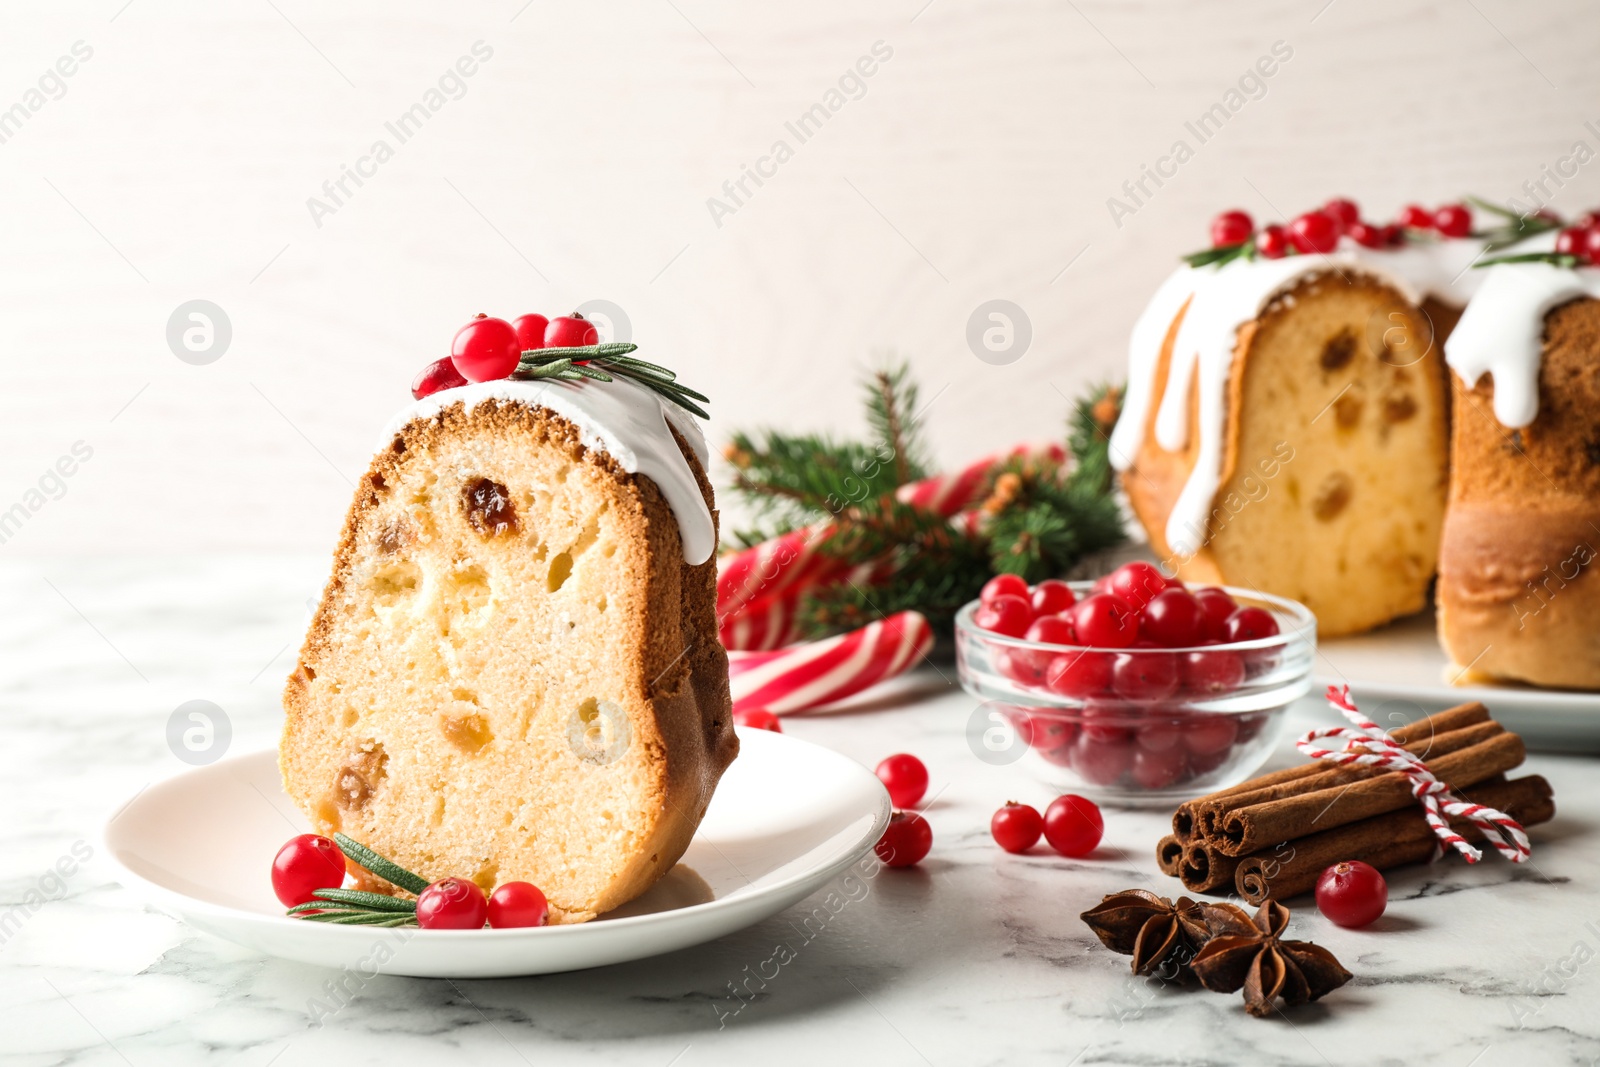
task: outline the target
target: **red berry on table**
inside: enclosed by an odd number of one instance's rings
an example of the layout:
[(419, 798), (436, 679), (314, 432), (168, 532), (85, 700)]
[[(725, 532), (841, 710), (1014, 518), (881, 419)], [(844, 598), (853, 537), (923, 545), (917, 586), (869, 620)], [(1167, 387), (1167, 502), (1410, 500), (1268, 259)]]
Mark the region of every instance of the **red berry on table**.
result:
[(1256, 248), (1265, 258), (1274, 259), (1283, 257), (1290, 252), (1291, 246), (1287, 231), (1280, 224), (1270, 224), (1262, 228), (1256, 240)]
[(1066, 582), (1053, 579), (1045, 579), (1032, 588), (1030, 600), (1036, 615), (1040, 616), (1060, 614), (1076, 604), (1076, 596)]
[(1084, 699), (1105, 693), (1110, 687), (1112, 660), (1110, 655), (1085, 651), (1057, 654), (1046, 669), (1045, 682), (1050, 690), (1060, 695), (1077, 699)]
[(272, 864), (271, 879), (276, 897), (288, 908), (312, 901), (316, 890), (341, 887), (346, 871), (345, 859), (337, 844), (329, 838), (312, 834), (302, 834), (291, 839), (278, 851)]
[(1280, 628), (1271, 614), (1263, 609), (1255, 607), (1241, 607), (1230, 615), (1225, 625), (1223, 637), (1228, 643), (1255, 640), (1275, 636), (1280, 632)]
[(1237, 737), (1238, 725), (1235, 716), (1225, 714), (1197, 714), (1184, 727), (1182, 738), (1183, 747), (1197, 755), (1209, 755), (1224, 752), (1230, 748)]
[(458, 331), (453, 341), (451, 358), (456, 369), (463, 377), (472, 382), (495, 381), (506, 378), (516, 369), (520, 361), (521, 346), (512, 325), (504, 320), (480, 315)]
[(496, 929), (538, 927), (547, 925), (549, 908), (546, 896), (539, 888), (527, 882), (513, 881), (498, 886), (490, 896), (487, 905), (487, 914), (489, 925)]
[(1340, 227), (1331, 217), (1320, 211), (1312, 211), (1298, 217), (1290, 224), (1290, 239), (1298, 250), (1303, 254), (1331, 252), (1336, 248), (1340, 234)]
[(1117, 649), (1130, 647), (1138, 638), (1139, 623), (1136, 609), (1117, 594), (1095, 594), (1081, 601), (1071, 609), (1070, 617), (1079, 643), (1093, 647)]
[(875, 773), (887, 790), (895, 807), (903, 809), (913, 807), (924, 797), (929, 781), (928, 771), (922, 761), (913, 755), (901, 753), (888, 756), (878, 764)]
[(417, 899), (417, 923), (422, 929), (482, 929), (488, 917), (488, 903), (481, 888), (466, 879), (451, 877), (434, 882), (424, 889)]
[(1315, 892), (1318, 908), (1329, 920), (1342, 927), (1357, 928), (1369, 925), (1385, 912), (1387, 900), (1387, 885), (1381, 873), (1370, 865), (1360, 861), (1343, 861), (1326, 869), (1319, 878)]
[(1186, 652), (1182, 656), (1180, 667), (1180, 677), (1182, 688), (1191, 693), (1205, 695), (1217, 695), (1235, 690), (1243, 683), (1246, 673), (1245, 660), (1237, 653), (1219, 649)]
[(1249, 239), (1254, 232), (1254, 222), (1248, 214), (1239, 210), (1230, 210), (1217, 215), (1211, 225), (1211, 238), (1213, 247), (1228, 247), (1240, 244)]
[(994, 813), (990, 826), (992, 836), (1002, 849), (1011, 853), (1023, 853), (1037, 843), (1043, 831), (1043, 818), (1037, 810), (1028, 805), (1009, 802)]
[(1334, 220), (1342, 232), (1348, 233), (1352, 227), (1360, 222), (1360, 214), (1358, 206), (1352, 201), (1346, 198), (1335, 198), (1328, 201), (1321, 210), (1325, 214)]
[(1003, 595), (1017, 596), (1027, 601), (1031, 596), (1031, 592), (1024, 578), (1014, 574), (1004, 573), (995, 576), (986, 582), (980, 593), (979, 600), (981, 604), (988, 604), (997, 597)]
[(1021, 638), (1033, 620), (1033, 613), (1030, 603), (1021, 597), (1010, 594), (1001, 594), (986, 604), (980, 604), (974, 615), (974, 622), (980, 628), (1009, 637)]
[(1151, 650), (1139, 650), (1116, 654), (1112, 668), (1112, 691), (1124, 700), (1142, 702), (1160, 701), (1170, 696), (1177, 690), (1179, 679), (1177, 658), (1168, 652)]
[(1130, 772), (1133, 781), (1142, 788), (1149, 790), (1159, 790), (1175, 785), (1189, 773), (1188, 754), (1182, 748), (1176, 747), (1163, 750), (1151, 750), (1141, 746), (1134, 751)]
[(931, 848), (932, 840), (931, 828), (925, 819), (913, 812), (895, 811), (883, 835), (875, 846), (875, 851), (880, 860), (888, 867), (904, 867), (913, 866), (925, 858)]
[(563, 316), (550, 320), (545, 332), (544, 347), (580, 347), (598, 344), (598, 330), (592, 323), (576, 313), (570, 316)]
[(1206, 619), (1199, 601), (1187, 591), (1175, 588), (1165, 590), (1155, 596), (1145, 607), (1140, 620), (1141, 634), (1165, 648), (1193, 647), (1206, 637)]
[(1192, 593), (1200, 608), (1203, 617), (1204, 633), (1205, 638), (1222, 639), (1227, 619), (1238, 607), (1236, 601), (1225, 591), (1217, 587), (1202, 587)]
[(1074, 794), (1066, 794), (1053, 801), (1044, 814), (1044, 837), (1053, 849), (1067, 857), (1082, 857), (1092, 853), (1102, 839), (1104, 827), (1101, 811), (1091, 800)]
[(1434, 219), (1432, 213), (1418, 205), (1412, 204), (1404, 207), (1399, 214), (1397, 221), (1400, 226), (1409, 229), (1429, 230), (1434, 227)]
[(1377, 227), (1364, 222), (1358, 221), (1346, 227), (1345, 234), (1361, 246), (1374, 249), (1385, 247), (1388, 243), (1388, 236), (1383, 228)]
[(1455, 238), (1470, 236), (1472, 225), (1472, 214), (1470, 208), (1463, 204), (1448, 204), (1437, 209), (1433, 216), (1434, 227), (1444, 236)]
[(1570, 227), (1560, 231), (1557, 235), (1554, 247), (1555, 253), (1575, 256), (1581, 258), (1585, 257), (1587, 239), (1590, 231), (1586, 228)]
[(781, 733), (782, 729), (779, 717), (766, 708), (745, 708), (734, 710), (733, 715), (734, 723), (749, 728)]
[(521, 350), (539, 349), (545, 347), (545, 338), (549, 322), (545, 316), (538, 314), (525, 314), (511, 321), (516, 333)]
[(1110, 590), (1137, 609), (1142, 609), (1155, 596), (1169, 587), (1169, 579), (1153, 564), (1142, 561), (1134, 561), (1117, 568), (1110, 576)]
[(439, 391), (466, 385), (467, 381), (457, 370), (451, 357), (444, 357), (426, 366), (414, 379), (411, 388), (413, 397), (418, 400)]

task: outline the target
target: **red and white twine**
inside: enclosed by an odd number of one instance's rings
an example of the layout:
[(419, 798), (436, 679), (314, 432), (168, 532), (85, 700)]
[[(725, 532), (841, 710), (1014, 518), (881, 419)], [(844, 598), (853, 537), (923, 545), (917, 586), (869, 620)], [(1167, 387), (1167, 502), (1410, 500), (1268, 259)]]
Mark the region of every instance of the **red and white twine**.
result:
[[(1349, 687), (1328, 686), (1327, 698), (1355, 727), (1332, 727), (1311, 731), (1295, 743), (1302, 755), (1343, 765), (1372, 766), (1404, 774), (1440, 844), (1440, 855), (1447, 848), (1455, 848), (1470, 864), (1479, 861), (1483, 854), (1449, 826), (1450, 817), (1464, 819), (1475, 825), (1503, 856), (1515, 863), (1528, 859), (1532, 849), (1522, 825), (1504, 812), (1464, 800), (1455, 794), (1427, 768), (1422, 760), (1393, 741), (1384, 730), (1360, 713), (1350, 696)], [(1323, 738), (1341, 738), (1345, 745), (1337, 750), (1320, 747), (1316, 742)]]

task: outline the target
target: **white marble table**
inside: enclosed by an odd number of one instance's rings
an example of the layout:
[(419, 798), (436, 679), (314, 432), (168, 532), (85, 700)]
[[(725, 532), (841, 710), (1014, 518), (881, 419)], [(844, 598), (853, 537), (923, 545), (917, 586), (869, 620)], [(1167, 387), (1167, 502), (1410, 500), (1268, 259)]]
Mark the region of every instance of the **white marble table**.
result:
[[(189, 559), (0, 561), (0, 767), (0, 1060), (9, 1064), (282, 1064), (439, 1062), (672, 1064), (725, 1063), (1017, 1064), (1437, 1063), (1462, 1067), (1600, 1062), (1600, 784), (1594, 759), (1535, 755), (1527, 766), (1554, 782), (1560, 817), (1537, 830), (1534, 862), (1519, 870), (1497, 860), (1394, 873), (1388, 914), (1377, 929), (1352, 933), (1329, 926), (1310, 907), (1295, 911), (1294, 933), (1329, 946), (1357, 978), (1319, 1004), (1265, 1021), (1245, 1017), (1239, 998), (1155, 988), (1128, 975), (1125, 958), (1106, 953), (1076, 916), (1104, 893), (1141, 884), (1172, 892), (1150, 858), (1163, 814), (1108, 809), (1107, 844), (1089, 861), (1003, 855), (987, 836), (988, 814), (1008, 796), (1040, 803), (1048, 794), (1012, 770), (984, 766), (968, 752), (962, 733), (972, 702), (930, 668), (869, 709), (787, 720), (787, 731), (871, 763), (893, 750), (917, 752), (932, 768), (934, 853), (918, 870), (888, 872), (809, 942), (790, 923), (807, 905), (718, 942), (653, 960), (567, 975), (503, 981), (370, 980), (336, 1016), (315, 1027), (306, 1009), (332, 973), (254, 955), (202, 935), (138, 903), (113, 881), (97, 853), (78, 865), (109, 808), (147, 782), (183, 769), (165, 743), (166, 718), (183, 700), (208, 698), (228, 712), (234, 752), (273, 744), (278, 690), (324, 564), (318, 557)], [(748, 1003), (731, 999), (730, 989), (785, 940), (797, 956)]]

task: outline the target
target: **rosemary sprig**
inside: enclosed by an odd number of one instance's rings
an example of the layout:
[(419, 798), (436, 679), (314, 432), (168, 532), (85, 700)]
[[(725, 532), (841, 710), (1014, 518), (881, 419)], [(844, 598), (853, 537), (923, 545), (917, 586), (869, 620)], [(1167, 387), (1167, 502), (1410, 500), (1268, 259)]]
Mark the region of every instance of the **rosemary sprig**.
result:
[[(336, 925), (351, 925), (385, 927), (416, 925), (416, 900), (359, 890), (339, 888), (323, 888), (315, 891), (311, 901), (289, 908), (287, 914), (294, 918)], [(428, 881), (341, 833), (334, 832), (333, 839), (345, 856), (368, 871), (413, 894), (419, 894), (429, 886)]]
[(709, 403), (708, 397), (677, 382), (675, 373), (669, 369), (629, 356), (638, 346), (627, 342), (609, 342), (590, 346), (531, 349), (523, 352), (518, 368), (510, 376), (522, 380), (551, 379), (569, 381), (591, 380), (610, 383), (616, 377), (623, 377), (649, 388), (701, 418), (708, 419), (710, 415), (694, 402)]
[(429, 885), (428, 881), (396, 864), (343, 834), (335, 831), (333, 839), (347, 857), (365, 869), (402, 889), (418, 895)]
[(1237, 259), (1254, 259), (1256, 254), (1255, 238), (1253, 237), (1238, 244), (1205, 249), (1199, 252), (1189, 254), (1182, 257), (1189, 266), (1197, 268), (1210, 265), (1220, 266)]
[[(1561, 219), (1552, 215), (1518, 213), (1480, 197), (1469, 196), (1465, 199), (1478, 209), (1505, 220), (1501, 227), (1477, 232), (1474, 236), (1488, 239), (1484, 250), (1491, 252), (1516, 244), (1532, 236), (1560, 228), (1564, 225)], [(1476, 265), (1482, 266), (1503, 260), (1490, 260)], [(1507, 261), (1522, 262), (1530, 260), (1513, 259)]]
[(1540, 262), (1567, 269), (1573, 269), (1579, 265), (1579, 259), (1575, 255), (1552, 252), (1531, 252), (1491, 258), (1482, 260), (1473, 264), (1474, 269), (1500, 264)]

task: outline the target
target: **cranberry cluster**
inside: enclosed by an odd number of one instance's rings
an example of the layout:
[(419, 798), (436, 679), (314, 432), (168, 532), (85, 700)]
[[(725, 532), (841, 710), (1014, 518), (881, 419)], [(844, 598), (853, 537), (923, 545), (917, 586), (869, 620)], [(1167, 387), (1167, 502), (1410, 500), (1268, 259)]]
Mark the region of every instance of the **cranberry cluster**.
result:
[(1586, 212), (1557, 234), (1555, 246), (1556, 253), (1575, 257), (1581, 265), (1600, 266), (1600, 209)]
[(1300, 215), (1286, 226), (1274, 223), (1257, 229), (1250, 215), (1237, 209), (1220, 213), (1211, 224), (1212, 248), (1235, 248), (1254, 238), (1256, 251), (1266, 258), (1276, 259), (1291, 254), (1329, 253), (1335, 249), (1341, 236), (1347, 236), (1362, 246), (1376, 249), (1403, 245), (1411, 231), (1430, 231), (1452, 239), (1471, 235), (1473, 222), (1471, 209), (1463, 203), (1446, 204), (1431, 212), (1418, 205), (1407, 205), (1394, 223), (1380, 224), (1362, 221), (1358, 205), (1346, 198), (1334, 198), (1318, 209)]
[(497, 381), (509, 376), (518, 368), (523, 351), (555, 347), (580, 347), (598, 344), (598, 328), (578, 314), (551, 319), (539, 314), (527, 314), (510, 321), (480, 314), (456, 333), (451, 356), (434, 361), (421, 371), (412, 383), (413, 398), (419, 399), (444, 389), (459, 387), (470, 382)]

